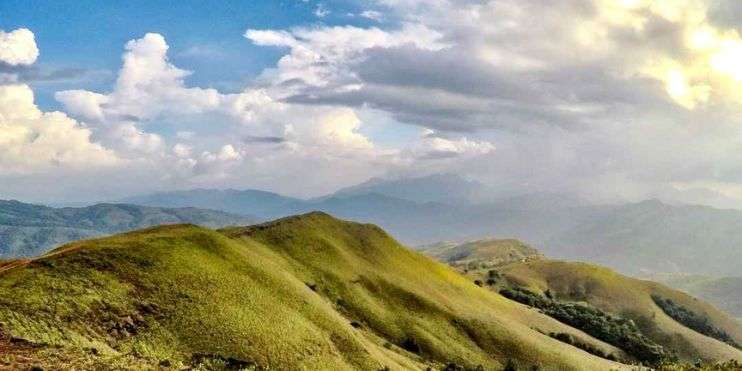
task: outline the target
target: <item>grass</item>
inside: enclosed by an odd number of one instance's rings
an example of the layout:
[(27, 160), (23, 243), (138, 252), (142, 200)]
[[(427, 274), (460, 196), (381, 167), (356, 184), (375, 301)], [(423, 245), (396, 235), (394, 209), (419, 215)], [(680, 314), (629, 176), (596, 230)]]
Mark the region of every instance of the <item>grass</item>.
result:
[(507, 280), (535, 292), (543, 293), (547, 291), (556, 298), (564, 301), (583, 302), (609, 313), (632, 319), (643, 333), (666, 348), (677, 353), (681, 359), (694, 362), (698, 359), (713, 360), (742, 360), (742, 352), (723, 342), (701, 334), (685, 326), (666, 314), (652, 299), (653, 295), (668, 299), (695, 313), (702, 314), (715, 327), (725, 332), (738, 344), (742, 338), (742, 326), (732, 318), (708, 304), (683, 293), (653, 282), (635, 279), (620, 275), (609, 269), (588, 264), (543, 260), (516, 263), (497, 269)]
[(478, 286), (448, 267), (402, 247), (378, 227), (342, 221), (318, 212), (255, 226), (216, 231), (190, 225), (165, 226), (63, 246), (49, 254), (0, 273), (0, 331), (8, 338), (24, 339), (31, 347), (0, 341), (19, 356), (48, 368), (59, 364), (59, 356), (70, 357), (63, 363), (78, 368), (153, 368), (163, 364), (171, 367), (224, 368), (234, 365), (257, 368), (322, 370), (331, 365), (333, 369), (412, 369), (441, 368), (450, 362), (468, 368), (502, 369), (511, 358), (524, 367), (540, 366), (542, 370), (605, 370), (624, 367), (599, 358), (545, 335), (552, 332), (569, 334), (612, 353), (620, 351), (552, 319)]

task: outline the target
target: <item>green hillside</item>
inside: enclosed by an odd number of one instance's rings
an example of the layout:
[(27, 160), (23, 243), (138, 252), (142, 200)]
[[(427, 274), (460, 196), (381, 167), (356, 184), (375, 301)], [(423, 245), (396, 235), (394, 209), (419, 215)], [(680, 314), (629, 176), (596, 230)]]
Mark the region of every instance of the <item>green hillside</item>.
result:
[(541, 370), (604, 370), (625, 368), (545, 335), (551, 332), (566, 333), (611, 353), (620, 354), (619, 350), (477, 285), (449, 268), (401, 246), (378, 227), (341, 221), (319, 212), (255, 226), (216, 231), (190, 225), (164, 226), (101, 239), (70, 244), (36, 260), (10, 262), (0, 267), (0, 324), (0, 363), (15, 367), (38, 365), (47, 368), (61, 364), (77, 369), (165, 367), (305, 369), (439, 369), (450, 363), (468, 368), (501, 369), (510, 361), (524, 368), (539, 365)]
[(491, 239), (486, 239), (471, 241), (459, 244), (445, 242), (421, 247), (419, 250), (429, 256), (441, 261), (457, 267), (485, 268), (528, 259), (538, 259), (543, 256), (537, 250), (526, 244), (518, 240), (512, 239)]
[(725, 311), (735, 317), (742, 319), (742, 277), (727, 277), (717, 278), (705, 276), (689, 275), (662, 275), (656, 277), (656, 279), (670, 286), (686, 292), (702, 299)]
[[(644, 334), (656, 342), (677, 353), (680, 358), (691, 361), (698, 359), (736, 359), (742, 361), (742, 351), (724, 342), (742, 344), (742, 325), (724, 313), (704, 302), (683, 293), (654, 282), (635, 279), (621, 275), (607, 268), (581, 263), (554, 261), (544, 259), (511, 264), (498, 269), (498, 273), (517, 286), (525, 288), (537, 293), (546, 293), (557, 300), (568, 302), (584, 303), (600, 310), (632, 320)], [(669, 299), (674, 309), (681, 308), (684, 312), (706, 321), (708, 326), (730, 338), (706, 336), (693, 329), (690, 323), (683, 323), (675, 314), (668, 311), (667, 306), (658, 305)]]
[(246, 225), (256, 222), (256, 218), (236, 215), (218, 211), (193, 208), (165, 208), (120, 204), (101, 204), (78, 208), (56, 208), (13, 201), (0, 201), (0, 258), (26, 257), (38, 255), (61, 244), (86, 238), (124, 232), (164, 224), (189, 223), (210, 227), (222, 227), (230, 225)]

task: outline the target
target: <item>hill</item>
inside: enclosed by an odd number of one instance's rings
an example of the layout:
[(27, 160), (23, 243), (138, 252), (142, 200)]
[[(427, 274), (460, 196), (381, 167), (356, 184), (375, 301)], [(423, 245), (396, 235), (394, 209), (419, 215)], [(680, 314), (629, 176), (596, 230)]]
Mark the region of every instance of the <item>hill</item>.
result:
[(445, 242), (425, 246), (418, 248), (421, 252), (438, 260), (456, 267), (478, 267), (483, 268), (494, 267), (512, 262), (521, 261), (528, 259), (539, 259), (543, 256), (535, 249), (520, 241), (513, 239), (491, 239), (487, 239), (471, 241), (460, 244)]
[(599, 263), (631, 274), (644, 275), (660, 272), (709, 275), (732, 276), (739, 272), (738, 262), (742, 261), (742, 227), (742, 211), (716, 209), (704, 206), (668, 205), (655, 199), (639, 203), (608, 207), (599, 207), (586, 213), (574, 227), (553, 236), (542, 243), (549, 248), (544, 251), (556, 257), (567, 259), (577, 259)]
[[(669, 349), (673, 349), (683, 359), (689, 360), (700, 359), (740, 359), (742, 352), (738, 349), (742, 343), (742, 325), (724, 313), (702, 301), (658, 283), (626, 277), (605, 268), (584, 263), (575, 263), (543, 259), (514, 263), (498, 268), (497, 272), (507, 281), (536, 293), (540, 293), (563, 302), (584, 303), (600, 310), (632, 320), (648, 337)], [(679, 308), (704, 322), (708, 326), (729, 337), (701, 333), (702, 329), (692, 329), (696, 325), (677, 315), (677, 311), (663, 304), (669, 299), (675, 309)]]
[(233, 215), (224, 212), (192, 208), (169, 209), (120, 204), (102, 204), (80, 208), (55, 208), (12, 201), (0, 201), (0, 258), (7, 258), (37, 255), (55, 246), (72, 241), (164, 224), (191, 223), (211, 227), (221, 227), (231, 225), (242, 225), (255, 223), (256, 218)]
[(595, 356), (544, 334), (551, 332), (567, 333), (607, 352), (621, 355), (621, 351), (559, 322), (476, 285), (453, 270), (405, 248), (376, 226), (340, 221), (320, 212), (254, 226), (216, 231), (190, 225), (163, 226), (106, 238), (69, 244), (39, 258), (11, 263), (0, 268), (0, 349), (5, 350), (5, 363), (47, 366), (61, 363), (80, 369), (169, 367), (304, 369), (439, 369), (448, 364), (455, 367), (499, 369), (512, 361), (525, 368), (540, 364), (542, 370), (603, 370), (628, 368)]
[(433, 202), (454, 205), (470, 203), (479, 203), (493, 201), (494, 192), (490, 188), (479, 182), (465, 179), (459, 175), (451, 174), (435, 174), (427, 176), (419, 177), (389, 179), (381, 178), (373, 178), (363, 183), (339, 190), (331, 196), (336, 197), (345, 197), (372, 194), (378, 194), (393, 198), (403, 199), (419, 203)]
[(665, 275), (656, 278), (670, 286), (686, 292), (704, 300), (742, 320), (742, 277), (726, 277), (718, 278), (705, 276)]
[(195, 189), (182, 191), (166, 192), (130, 197), (119, 201), (123, 203), (157, 207), (167, 207), (171, 208), (194, 207), (206, 209), (214, 209), (241, 215), (251, 215), (266, 219), (283, 216), (291, 214), (292, 210), (306, 201), (281, 195), (271, 192), (256, 190), (235, 190)]

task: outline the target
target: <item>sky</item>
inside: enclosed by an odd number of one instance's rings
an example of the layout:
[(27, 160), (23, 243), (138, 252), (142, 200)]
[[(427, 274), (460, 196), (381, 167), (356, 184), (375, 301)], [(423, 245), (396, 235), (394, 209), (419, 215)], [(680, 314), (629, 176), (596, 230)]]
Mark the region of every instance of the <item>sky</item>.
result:
[(0, 9), (0, 198), (44, 202), (111, 200), (154, 191), (199, 188), (257, 188), (300, 197), (317, 196), (376, 177), (409, 177), (448, 172), (484, 182), (503, 194), (541, 192), (574, 194), (598, 202), (627, 201), (660, 196), (721, 206), (742, 200), (742, 36), (742, 5), (733, 0), (528, 0), (220, 1), (121, 1), (3, 1)]

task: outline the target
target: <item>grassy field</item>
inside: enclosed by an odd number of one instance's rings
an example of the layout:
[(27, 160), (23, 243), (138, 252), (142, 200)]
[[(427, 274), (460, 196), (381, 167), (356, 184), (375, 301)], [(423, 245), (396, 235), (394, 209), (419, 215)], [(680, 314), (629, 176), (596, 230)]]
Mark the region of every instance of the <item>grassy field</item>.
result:
[(321, 213), (313, 213), (260, 225), (216, 231), (190, 225), (166, 226), (66, 245), (41, 258), (0, 265), (0, 369), (36, 365), (46, 368), (107, 369), (139, 369), (192, 367), (204, 369), (384, 369), (439, 369), (450, 363), (468, 368), (501, 369), (510, 361), (525, 369), (538, 365), (541, 370), (596, 370), (629, 369), (549, 337), (549, 333), (566, 333), (606, 352), (620, 354), (620, 350), (475, 284), (452, 269), (403, 247), (376, 226), (341, 221)]

